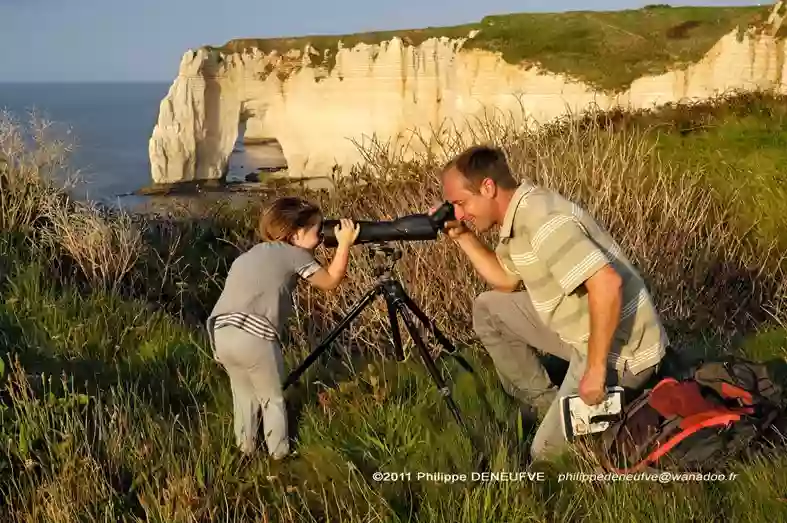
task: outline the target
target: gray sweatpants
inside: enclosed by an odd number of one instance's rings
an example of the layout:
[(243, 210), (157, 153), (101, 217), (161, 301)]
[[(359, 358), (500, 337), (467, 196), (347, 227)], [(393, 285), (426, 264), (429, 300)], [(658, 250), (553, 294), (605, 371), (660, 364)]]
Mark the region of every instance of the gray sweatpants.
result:
[(284, 369), (282, 355), (278, 343), (257, 337), (233, 326), (225, 326), (215, 331), (216, 358), (224, 367), (229, 377), (232, 390), (234, 409), (234, 430), (237, 444), (243, 453), (252, 453), (256, 445), (257, 432), (259, 425), (259, 411), (262, 410), (263, 429), (269, 454), (275, 459), (280, 459), (289, 453), (289, 446), (286, 411), (282, 388)]
[[(579, 384), (586, 368), (587, 356), (562, 340), (539, 319), (527, 292), (508, 293), (496, 291), (488, 291), (479, 295), (474, 302), (473, 315), (474, 330), (493, 360), (498, 375), (505, 390), (512, 396), (542, 412), (547, 409), (543, 419), (535, 434), (531, 450), (532, 459), (543, 459), (554, 453), (565, 450), (567, 443), (562, 431), (559, 398), (578, 392)], [(657, 369), (657, 365), (635, 375), (627, 371), (621, 374), (610, 366), (607, 373), (607, 386), (621, 385), (625, 388), (639, 389)], [(537, 350), (552, 355), (569, 362), (567, 373), (560, 387), (555, 388), (538, 356)]]

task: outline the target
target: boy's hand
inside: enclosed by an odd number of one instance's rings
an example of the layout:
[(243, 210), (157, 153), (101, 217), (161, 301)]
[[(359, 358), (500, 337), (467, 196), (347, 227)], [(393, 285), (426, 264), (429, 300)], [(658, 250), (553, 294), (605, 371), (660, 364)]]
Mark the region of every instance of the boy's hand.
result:
[(353, 224), (353, 221), (349, 219), (344, 218), (340, 220), (340, 224), (335, 226), (334, 233), (339, 246), (350, 246), (354, 243), (358, 236), (360, 231), (360, 224)]

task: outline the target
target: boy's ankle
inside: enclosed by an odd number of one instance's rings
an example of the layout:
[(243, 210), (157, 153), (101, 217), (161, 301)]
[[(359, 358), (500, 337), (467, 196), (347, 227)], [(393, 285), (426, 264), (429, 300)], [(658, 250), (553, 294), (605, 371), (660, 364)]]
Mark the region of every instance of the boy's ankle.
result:
[(237, 448), (239, 452), (243, 454), (244, 456), (248, 456), (252, 455), (255, 451), (255, 445), (237, 444)]
[(291, 451), (289, 445), (279, 445), (276, 450), (269, 453), (272, 459), (277, 460), (281, 460), (287, 457), (292, 455), (295, 451)]

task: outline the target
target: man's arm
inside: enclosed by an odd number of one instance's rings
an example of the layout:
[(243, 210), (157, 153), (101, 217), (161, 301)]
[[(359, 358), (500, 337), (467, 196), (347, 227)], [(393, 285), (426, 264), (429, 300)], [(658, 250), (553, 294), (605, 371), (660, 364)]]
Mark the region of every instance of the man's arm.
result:
[(590, 318), (587, 365), (579, 387), (579, 394), (587, 405), (597, 404), (604, 399), (609, 355), (616, 330), (619, 324), (622, 305), (622, 278), (610, 263), (607, 256), (586, 232), (584, 227), (570, 214), (560, 213), (547, 213), (530, 216), (527, 224), (532, 238), (535, 254), (547, 264), (548, 268), (566, 294), (571, 294), (582, 285), (587, 291)]
[(491, 250), (482, 242), (478, 238), (473, 232), (467, 231), (455, 238), (456, 242), (469, 258), (472, 264), (484, 280), (496, 290), (504, 292), (512, 292), (516, 289), (520, 279), (516, 276), (506, 271), (499, 261), (495, 252)]
[(590, 312), (590, 335), (588, 343), (588, 350), (587, 373), (596, 374), (603, 376), (602, 382), (605, 382), (608, 356), (615, 332), (618, 326), (621, 313), (622, 301), (622, 278), (610, 265), (606, 265), (583, 283), (588, 293), (588, 300)]

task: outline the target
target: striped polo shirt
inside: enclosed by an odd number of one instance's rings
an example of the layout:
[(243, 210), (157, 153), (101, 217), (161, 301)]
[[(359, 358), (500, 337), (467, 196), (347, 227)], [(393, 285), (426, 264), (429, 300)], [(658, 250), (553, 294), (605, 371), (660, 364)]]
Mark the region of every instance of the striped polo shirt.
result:
[(610, 264), (622, 276), (622, 311), (608, 359), (609, 363), (619, 371), (627, 370), (636, 374), (659, 362), (665, 353), (669, 340), (644, 281), (618, 245), (602, 227), (582, 208), (553, 191), (524, 182), (516, 191), (504, 218), (496, 253), (503, 267), (522, 281), (537, 312), (545, 324), (559, 335), (561, 339), (586, 354), (590, 331), (590, 318), (587, 292), (582, 283), (605, 265)]

